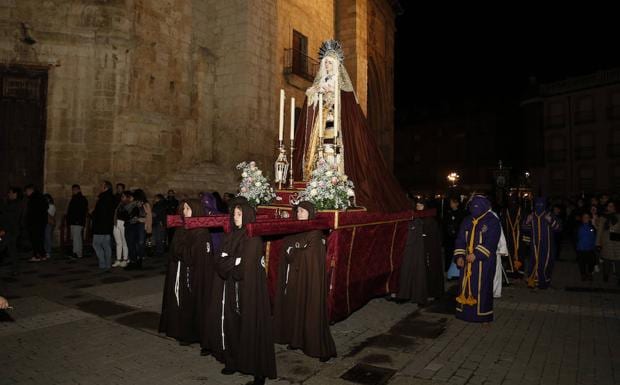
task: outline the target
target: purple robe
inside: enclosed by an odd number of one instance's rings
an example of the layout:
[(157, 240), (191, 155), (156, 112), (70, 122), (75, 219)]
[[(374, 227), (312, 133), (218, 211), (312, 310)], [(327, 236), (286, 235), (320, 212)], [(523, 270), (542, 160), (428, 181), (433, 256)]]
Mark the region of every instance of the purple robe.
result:
[[(493, 282), (496, 270), (496, 251), (501, 233), (501, 225), (499, 220), (491, 211), (490, 201), (483, 197), (475, 196), (470, 204), (471, 215), (465, 218), (461, 224), (455, 244), (455, 261), (459, 258), (463, 258), (465, 262), (464, 268), (460, 268), (459, 289), (459, 295), (471, 296), (477, 302), (474, 304), (462, 304), (457, 301), (456, 312), (456, 318), (469, 322), (489, 322), (493, 320)], [(475, 255), (475, 260), (471, 265), (471, 275), (469, 284), (463, 285), (468, 267), (465, 257), (471, 252)], [(475, 219), (478, 221), (472, 234)], [(468, 248), (471, 241), (471, 249)]]
[[(224, 214), (217, 208), (217, 201), (215, 197), (212, 193), (208, 192), (203, 192), (201, 200), (202, 205), (207, 216), (213, 215)], [(211, 234), (214, 253), (214, 255), (219, 255), (221, 251), (221, 247), (224, 234), (223, 229), (210, 229)]]
[(545, 204), (543, 198), (537, 198), (534, 207), (534, 212), (529, 215), (525, 220), (523, 227), (524, 232), (529, 233), (531, 241), (530, 248), (530, 257), (527, 270), (528, 284), (529, 287), (537, 287), (541, 289), (545, 289), (550, 285), (555, 245), (554, 238), (554, 233), (560, 231), (560, 224), (550, 213), (545, 210)]

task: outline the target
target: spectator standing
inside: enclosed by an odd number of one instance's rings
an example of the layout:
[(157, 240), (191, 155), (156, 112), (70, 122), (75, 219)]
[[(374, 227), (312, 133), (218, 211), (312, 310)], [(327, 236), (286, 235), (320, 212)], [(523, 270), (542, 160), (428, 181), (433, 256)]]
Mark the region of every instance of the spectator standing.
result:
[(72, 196), (67, 209), (66, 219), (70, 227), (70, 231), (72, 242), (72, 257), (77, 258), (83, 258), (83, 233), (88, 213), (88, 199), (82, 194), (80, 185), (74, 184), (72, 187)]
[(112, 185), (108, 180), (101, 183), (101, 192), (98, 197), (93, 213), (92, 211), (93, 247), (99, 261), (99, 268), (105, 272), (111, 268), (111, 242), (114, 224), (115, 200), (112, 190)]

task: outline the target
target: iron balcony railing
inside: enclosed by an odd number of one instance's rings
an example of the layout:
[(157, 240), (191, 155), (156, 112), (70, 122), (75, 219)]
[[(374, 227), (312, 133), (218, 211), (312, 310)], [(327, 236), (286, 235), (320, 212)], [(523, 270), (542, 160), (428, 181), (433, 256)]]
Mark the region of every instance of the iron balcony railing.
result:
[(296, 49), (289, 48), (284, 51), (284, 74), (294, 74), (312, 82), (319, 67), (319, 62)]

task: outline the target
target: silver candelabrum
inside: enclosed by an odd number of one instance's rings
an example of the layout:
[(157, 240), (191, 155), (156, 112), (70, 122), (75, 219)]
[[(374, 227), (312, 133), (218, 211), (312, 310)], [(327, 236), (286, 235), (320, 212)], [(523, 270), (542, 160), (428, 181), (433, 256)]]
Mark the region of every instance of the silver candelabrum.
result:
[[(278, 184), (278, 188), (281, 189), (283, 184), (286, 184), (286, 181), (289, 169), (289, 163), (287, 159), (285, 147), (283, 141), (279, 141), (278, 149), (279, 153), (274, 165), (275, 172), (275, 176), (274, 181)], [(292, 177), (292, 167), (291, 169), (291, 179)], [(292, 154), (291, 156), (291, 164), (292, 162)], [(292, 152), (292, 146), (291, 148), (291, 154)]]

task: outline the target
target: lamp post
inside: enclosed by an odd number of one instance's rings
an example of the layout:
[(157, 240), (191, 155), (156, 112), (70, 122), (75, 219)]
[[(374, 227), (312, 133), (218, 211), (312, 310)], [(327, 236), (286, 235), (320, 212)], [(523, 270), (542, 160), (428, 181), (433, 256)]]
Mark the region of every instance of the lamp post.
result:
[(455, 187), (457, 184), (460, 178), (459, 174), (455, 172), (450, 172), (452, 173), (448, 174), (447, 179), (451, 184), (451, 187)]

